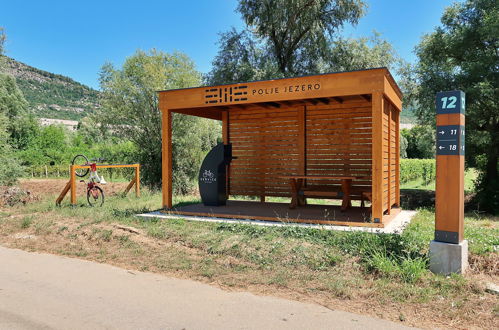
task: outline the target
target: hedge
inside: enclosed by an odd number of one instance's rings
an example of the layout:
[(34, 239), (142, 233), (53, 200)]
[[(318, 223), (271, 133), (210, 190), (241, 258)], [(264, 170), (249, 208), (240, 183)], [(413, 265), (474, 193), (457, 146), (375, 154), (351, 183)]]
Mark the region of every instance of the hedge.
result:
[(426, 185), (435, 180), (436, 170), (436, 165), (434, 159), (400, 159), (400, 182), (404, 183), (420, 179), (422, 179)]

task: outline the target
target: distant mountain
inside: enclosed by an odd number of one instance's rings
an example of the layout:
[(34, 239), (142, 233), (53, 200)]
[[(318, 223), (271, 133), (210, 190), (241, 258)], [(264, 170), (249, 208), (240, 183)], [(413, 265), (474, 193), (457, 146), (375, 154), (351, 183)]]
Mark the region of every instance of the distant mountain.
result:
[(73, 120), (79, 120), (84, 117), (93, 112), (99, 107), (99, 92), (68, 77), (52, 73), (35, 68), (8, 57), (3, 56), (5, 61), (4, 72), (15, 77), (18, 85), (22, 91), (31, 108), (37, 117)]

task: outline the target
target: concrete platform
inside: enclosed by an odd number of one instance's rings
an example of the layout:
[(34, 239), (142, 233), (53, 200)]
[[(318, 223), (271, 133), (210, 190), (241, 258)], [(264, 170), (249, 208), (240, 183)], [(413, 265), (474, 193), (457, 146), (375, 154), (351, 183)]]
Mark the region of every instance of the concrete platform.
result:
[[(360, 226), (353, 222), (349, 225), (329, 225), (321, 224), (299, 223), (293, 222), (291, 218), (284, 222), (255, 220), (248, 217), (248, 219), (213, 216), (187, 215), (174, 212), (156, 211), (137, 215), (144, 218), (175, 219), (181, 218), (186, 220), (207, 222), (230, 223), (249, 224), (263, 226), (293, 226), (313, 228), (318, 228), (330, 230), (345, 231), (359, 231), (377, 233), (401, 233), (410, 222), (412, 218), (417, 212), (415, 211), (401, 210), (397, 215), (393, 217), (389, 223), (384, 227), (378, 227)], [(248, 202), (252, 204), (257, 202)]]

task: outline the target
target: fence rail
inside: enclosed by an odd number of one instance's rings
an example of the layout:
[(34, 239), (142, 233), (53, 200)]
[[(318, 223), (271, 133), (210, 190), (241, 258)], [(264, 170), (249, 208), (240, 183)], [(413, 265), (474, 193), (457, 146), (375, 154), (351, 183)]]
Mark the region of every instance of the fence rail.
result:
[[(31, 166), (27, 167), (25, 171), (27, 177), (36, 178), (65, 178), (69, 177), (70, 173), (70, 165), (42, 165), (40, 166)], [(102, 175), (111, 180), (122, 179), (131, 180), (134, 175), (134, 170), (129, 168), (98, 168), (99, 175)]]

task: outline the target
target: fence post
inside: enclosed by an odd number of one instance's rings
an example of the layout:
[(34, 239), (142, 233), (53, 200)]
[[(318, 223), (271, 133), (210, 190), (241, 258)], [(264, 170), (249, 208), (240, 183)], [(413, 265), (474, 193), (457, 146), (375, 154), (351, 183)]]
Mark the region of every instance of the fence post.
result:
[(136, 197), (140, 197), (140, 164), (138, 164), (135, 171), (135, 189)]
[(70, 168), (70, 178), (71, 196), (71, 204), (72, 206), (76, 206), (76, 186), (75, 179), (76, 181), (75, 169), (75, 165), (71, 165)]

